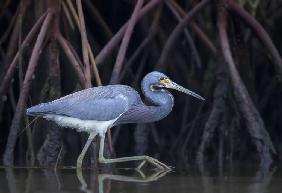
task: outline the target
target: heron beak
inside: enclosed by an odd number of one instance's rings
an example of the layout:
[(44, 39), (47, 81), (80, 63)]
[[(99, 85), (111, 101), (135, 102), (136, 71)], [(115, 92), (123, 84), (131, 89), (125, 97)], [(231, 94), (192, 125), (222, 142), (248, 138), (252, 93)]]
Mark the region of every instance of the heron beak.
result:
[(176, 90), (192, 96), (201, 100), (205, 101), (205, 99), (201, 96), (188, 89), (185, 88), (172, 81), (169, 81), (169, 83), (165, 84), (166, 89), (167, 88)]

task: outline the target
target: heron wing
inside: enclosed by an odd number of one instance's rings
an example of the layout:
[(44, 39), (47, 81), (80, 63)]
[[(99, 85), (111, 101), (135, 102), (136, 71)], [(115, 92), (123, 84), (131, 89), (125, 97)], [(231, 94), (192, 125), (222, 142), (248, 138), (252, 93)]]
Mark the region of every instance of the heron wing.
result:
[(131, 92), (137, 92), (130, 87), (122, 85), (111, 85), (109, 86), (104, 86), (87, 89), (71, 94), (48, 103), (43, 103), (30, 108), (26, 112), (31, 115), (48, 114), (53, 114), (72, 117), (77, 118), (84, 120), (95, 120), (102, 121), (115, 119), (128, 110), (130, 105), (127, 99), (127, 94)]
[(118, 117), (126, 111), (127, 111), (128, 107), (127, 101), (120, 95), (115, 96), (117, 97), (101, 98), (94, 100), (90, 100), (68, 101), (66, 102), (62, 105), (58, 106), (52, 111), (49, 113), (60, 115), (76, 118), (78, 118), (84, 120), (94, 120), (101, 121), (112, 120)]

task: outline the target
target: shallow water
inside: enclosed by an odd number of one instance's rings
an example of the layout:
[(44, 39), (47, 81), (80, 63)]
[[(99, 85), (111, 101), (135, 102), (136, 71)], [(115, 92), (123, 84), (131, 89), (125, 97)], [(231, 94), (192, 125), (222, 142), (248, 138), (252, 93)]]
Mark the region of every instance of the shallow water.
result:
[(230, 172), (222, 172), (228, 174), (218, 175), (205, 174), (198, 172), (184, 174), (180, 174), (173, 172), (168, 173), (155, 171), (148, 171), (143, 173), (128, 169), (121, 169), (106, 173), (96, 172), (92, 170), (83, 170), (79, 173), (74, 169), (59, 169), (21, 168), (0, 168), (0, 192), (7, 193), (5, 192), (17, 193), (26, 192), (24, 193), (50, 192), (54, 193), (59, 192), (69, 193), (76, 192), (115, 193), (143, 193), (147, 192), (158, 193), (183, 193), (189, 192), (206, 193), (214, 192), (219, 193), (223, 192), (238, 193), (274, 193), (281, 192), (282, 186), (282, 174), (279, 170), (275, 168), (270, 171), (259, 171), (245, 169), (235, 170), (230, 175)]

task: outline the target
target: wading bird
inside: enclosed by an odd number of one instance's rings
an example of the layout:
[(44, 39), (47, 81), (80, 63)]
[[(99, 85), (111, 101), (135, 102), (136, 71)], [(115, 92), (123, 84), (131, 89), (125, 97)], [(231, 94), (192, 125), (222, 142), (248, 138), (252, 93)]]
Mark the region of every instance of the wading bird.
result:
[(77, 168), (81, 168), (84, 156), (92, 141), (97, 134), (100, 136), (99, 159), (97, 160), (101, 163), (110, 163), (132, 161), (142, 161), (138, 167), (139, 170), (146, 162), (148, 162), (160, 169), (170, 169), (167, 165), (149, 156), (139, 156), (125, 157), (113, 159), (107, 159), (103, 156), (105, 135), (107, 129), (119, 125), (129, 123), (146, 123), (158, 121), (167, 116), (172, 110), (174, 103), (174, 98), (167, 89), (173, 89), (195, 97), (201, 100), (205, 100), (203, 97), (171, 81), (165, 74), (155, 71), (146, 75), (142, 81), (142, 91), (146, 98), (150, 102), (150, 106), (143, 103), (139, 94), (132, 87), (124, 85), (112, 85), (95, 87), (76, 92), (48, 103), (44, 103), (31, 107), (27, 109), (27, 114), (33, 116), (41, 116), (47, 120), (51, 120), (63, 127), (75, 128), (79, 132), (83, 131), (89, 133), (89, 137), (82, 151), (77, 160)]

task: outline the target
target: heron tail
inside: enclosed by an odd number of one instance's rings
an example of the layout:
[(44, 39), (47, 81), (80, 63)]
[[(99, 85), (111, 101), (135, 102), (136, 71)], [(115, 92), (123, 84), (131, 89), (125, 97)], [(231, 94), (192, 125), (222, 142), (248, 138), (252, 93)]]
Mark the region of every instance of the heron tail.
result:
[(40, 105), (36, 105), (31, 107), (26, 110), (26, 114), (30, 116), (38, 116), (43, 115), (47, 113), (45, 107), (44, 109), (44, 105), (42, 104), (38, 104)]

